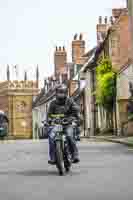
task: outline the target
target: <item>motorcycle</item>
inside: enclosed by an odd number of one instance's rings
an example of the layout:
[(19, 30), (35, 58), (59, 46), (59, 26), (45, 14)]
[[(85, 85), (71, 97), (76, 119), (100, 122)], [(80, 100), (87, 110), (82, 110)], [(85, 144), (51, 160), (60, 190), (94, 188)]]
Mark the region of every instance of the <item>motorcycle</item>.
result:
[(51, 120), (50, 124), (55, 127), (55, 129), (56, 131), (52, 133), (51, 137), (54, 138), (55, 148), (56, 168), (57, 167), (59, 174), (60, 175), (64, 175), (64, 171), (69, 172), (71, 167), (72, 161), (72, 156), (70, 152), (70, 148), (66, 135), (64, 134), (63, 127), (68, 124), (70, 124), (70, 119), (66, 119), (65, 120), (64, 115), (59, 114), (57, 115), (51, 115)]

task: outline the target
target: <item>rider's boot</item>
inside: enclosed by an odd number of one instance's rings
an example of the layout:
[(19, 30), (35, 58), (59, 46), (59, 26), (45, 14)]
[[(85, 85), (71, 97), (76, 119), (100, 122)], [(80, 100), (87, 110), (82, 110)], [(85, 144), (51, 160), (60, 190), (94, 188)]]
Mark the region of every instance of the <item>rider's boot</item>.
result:
[(56, 164), (55, 160), (48, 160), (48, 164), (55, 165)]
[(49, 137), (49, 158), (51, 159), (48, 160), (48, 164), (55, 165), (56, 164), (55, 159), (55, 149), (53, 140)]
[(79, 155), (73, 155), (73, 157), (72, 162), (75, 163), (79, 163), (80, 161), (79, 157), (77, 156)]

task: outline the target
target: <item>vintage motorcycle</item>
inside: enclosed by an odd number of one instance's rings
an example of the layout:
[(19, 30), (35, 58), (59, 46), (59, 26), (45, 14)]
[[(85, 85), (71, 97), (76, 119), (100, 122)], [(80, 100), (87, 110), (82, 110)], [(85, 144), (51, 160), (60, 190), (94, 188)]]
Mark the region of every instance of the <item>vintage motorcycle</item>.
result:
[(64, 118), (64, 115), (60, 114), (57, 115), (53, 114), (55, 115), (50, 115), (50, 125), (55, 127), (55, 129), (56, 131), (52, 133), (51, 137), (54, 138), (55, 148), (55, 154), (56, 162), (56, 166), (59, 172), (59, 175), (64, 175), (64, 171), (69, 172), (70, 168), (71, 168), (72, 160), (72, 156), (70, 152), (70, 146), (67, 139), (66, 135), (64, 134), (63, 127), (66, 125), (70, 124), (70, 121), (74, 123), (74, 127), (75, 125), (75, 124), (73, 120)]

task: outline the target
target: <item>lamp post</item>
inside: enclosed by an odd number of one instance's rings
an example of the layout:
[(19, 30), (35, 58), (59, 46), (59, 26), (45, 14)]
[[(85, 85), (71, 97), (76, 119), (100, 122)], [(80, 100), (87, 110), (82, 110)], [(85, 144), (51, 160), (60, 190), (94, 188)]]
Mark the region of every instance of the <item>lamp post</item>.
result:
[(26, 126), (27, 124), (25, 120), (24, 119), (21, 123), (21, 127), (22, 126), (24, 130), (24, 135), (26, 132)]

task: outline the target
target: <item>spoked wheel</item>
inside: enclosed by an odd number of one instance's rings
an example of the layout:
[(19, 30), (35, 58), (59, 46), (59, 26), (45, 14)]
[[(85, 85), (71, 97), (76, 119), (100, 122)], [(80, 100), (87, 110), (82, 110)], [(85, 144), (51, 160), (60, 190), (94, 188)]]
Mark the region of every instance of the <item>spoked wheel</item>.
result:
[(59, 169), (59, 174), (60, 176), (64, 175), (63, 160), (63, 154), (62, 150), (61, 143), (60, 141), (56, 141), (56, 148), (55, 146), (56, 150), (56, 164), (58, 171)]
[(70, 165), (66, 164), (68, 165), (63, 166), (65, 167), (65, 171), (68, 173), (70, 170)]
[(64, 161), (64, 167), (66, 172), (69, 172), (70, 170), (70, 166), (71, 166), (69, 161), (65, 156)]
[(67, 173), (68, 172), (70, 171), (71, 163), (71, 157), (67, 148), (67, 146), (64, 151), (64, 167)]

